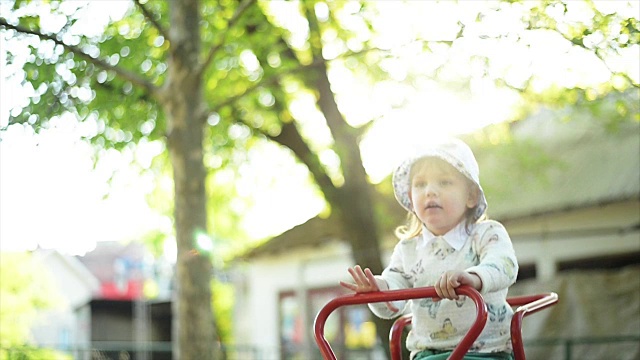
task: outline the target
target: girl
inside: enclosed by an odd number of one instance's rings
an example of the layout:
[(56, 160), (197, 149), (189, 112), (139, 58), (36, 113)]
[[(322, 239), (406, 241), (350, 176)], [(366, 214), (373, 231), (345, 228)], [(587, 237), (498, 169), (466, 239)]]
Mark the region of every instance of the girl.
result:
[[(512, 311), (506, 300), (508, 287), (514, 283), (518, 272), (517, 260), (507, 231), (499, 222), (484, 219), (487, 203), (479, 179), (479, 168), (471, 149), (460, 140), (452, 139), (429, 148), (418, 156), (406, 160), (395, 170), (392, 181), (396, 198), (409, 213), (409, 222), (395, 231), (400, 240), (394, 250), (389, 264), (380, 276), (374, 276), (370, 270), (356, 266), (348, 271), (356, 284), (341, 281), (341, 285), (356, 292), (366, 292), (393, 289), (433, 286), (441, 300), (423, 299), (409, 301), (412, 315), (412, 328), (406, 341), (413, 360), (429, 360), (446, 359), (468, 330), (475, 318), (475, 304), (464, 296), (458, 297), (454, 290), (461, 285), (469, 285), (481, 292), (487, 304), (489, 315), (486, 327), (471, 348), (465, 359), (513, 359), (509, 329)], [(401, 314), (407, 302), (399, 301), (391, 303), (375, 303), (369, 305), (373, 313), (382, 318), (392, 318)]]

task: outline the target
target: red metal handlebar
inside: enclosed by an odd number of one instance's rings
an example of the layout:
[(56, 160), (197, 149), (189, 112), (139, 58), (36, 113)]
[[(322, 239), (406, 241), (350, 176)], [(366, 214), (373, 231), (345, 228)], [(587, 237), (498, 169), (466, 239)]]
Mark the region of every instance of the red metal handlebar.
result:
[[(335, 355), (330, 345), (324, 336), (324, 328), (326, 320), (333, 311), (342, 306), (402, 300), (416, 299), (421, 298), (439, 298), (434, 287), (423, 287), (421, 288), (405, 289), (353, 294), (341, 296), (333, 299), (326, 304), (320, 311), (316, 317), (314, 324), (314, 337), (324, 359), (327, 360), (336, 360)], [(461, 360), (483, 329), (487, 320), (487, 308), (483, 298), (478, 291), (469, 286), (461, 286), (455, 290), (458, 295), (464, 295), (470, 297), (476, 305), (476, 319), (467, 333), (449, 357), (449, 360)], [(392, 360), (401, 360), (395, 356), (392, 350)]]
[[(522, 326), (523, 318), (529, 315), (556, 304), (558, 301), (558, 295), (552, 292), (543, 294), (533, 295), (518, 296), (507, 298), (508, 304), (513, 307), (519, 306), (514, 313), (511, 323), (511, 335), (515, 360), (526, 360), (522, 338)], [(402, 349), (401, 338), (404, 327), (411, 324), (411, 314), (398, 318), (394, 323), (390, 332), (390, 350), (392, 360), (402, 360)]]
[(523, 345), (521, 327), (522, 329), (522, 322), (524, 317), (539, 311), (556, 304), (558, 301), (558, 295), (552, 292), (544, 294), (527, 296), (521, 296), (508, 298), (507, 301), (511, 306), (519, 306), (515, 311), (511, 323), (511, 337), (514, 355), (516, 360), (525, 360), (526, 358)]

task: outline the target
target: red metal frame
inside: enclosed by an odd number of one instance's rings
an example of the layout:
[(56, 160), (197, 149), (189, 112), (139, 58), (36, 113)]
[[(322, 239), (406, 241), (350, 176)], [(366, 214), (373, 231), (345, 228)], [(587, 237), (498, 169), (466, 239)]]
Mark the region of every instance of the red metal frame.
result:
[(523, 318), (529, 315), (554, 305), (558, 302), (558, 295), (552, 292), (544, 294), (525, 296), (512, 297), (507, 299), (507, 302), (512, 306), (519, 306), (515, 311), (511, 323), (511, 336), (515, 360), (526, 360), (521, 330)]
[(389, 346), (390, 350), (391, 360), (402, 360), (402, 352), (403, 348), (402, 341), (401, 337), (402, 337), (403, 330), (407, 325), (411, 324), (412, 318), (412, 314), (406, 314), (397, 319), (393, 324), (390, 330), (389, 339)]
[[(507, 298), (507, 302), (513, 307), (518, 306), (513, 315), (511, 323), (511, 336), (515, 360), (526, 360), (522, 338), (522, 322), (524, 317), (556, 304), (559, 296), (555, 293), (547, 293), (545, 294), (518, 296)], [(404, 327), (411, 323), (411, 314), (398, 318), (394, 323), (390, 333), (390, 350), (392, 360), (402, 360), (402, 350), (401, 337)]]
[[(394, 290), (346, 295), (333, 299), (322, 308), (316, 317), (314, 325), (314, 338), (325, 360), (336, 360), (335, 355), (324, 336), (324, 326), (328, 317), (333, 311), (342, 306), (401, 300), (405, 300), (421, 298), (439, 298), (433, 287), (423, 287), (421, 288)], [(534, 313), (556, 304), (558, 300), (558, 295), (552, 292), (543, 294), (511, 297), (506, 300), (512, 307), (519, 306), (514, 312), (511, 324), (511, 333), (514, 355), (516, 360), (526, 360), (521, 331), (523, 318)], [(484, 328), (487, 320), (487, 307), (480, 293), (471, 287), (467, 286), (462, 286), (456, 289), (457, 294), (470, 297), (476, 305), (476, 319), (467, 333), (449, 357), (448, 360), (461, 360)], [(395, 321), (391, 329), (389, 339), (390, 354), (392, 360), (402, 360), (402, 348), (401, 339), (403, 328), (411, 323), (411, 314), (402, 316)]]
[[(330, 345), (324, 336), (324, 328), (326, 320), (333, 311), (342, 306), (412, 299), (423, 298), (439, 298), (434, 287), (421, 287), (423, 288), (404, 289), (346, 295), (335, 298), (328, 302), (320, 311), (316, 317), (314, 325), (314, 337), (324, 359), (327, 360), (336, 360), (335, 355)], [(462, 286), (455, 290), (457, 294), (470, 297), (476, 305), (476, 318), (469, 331), (454, 350), (449, 359), (454, 360), (460, 360), (467, 352), (486, 324), (487, 318), (487, 308), (482, 297), (478, 291), (471, 287), (467, 286)], [(391, 354), (393, 360), (400, 360), (401, 354), (399, 340), (390, 342), (390, 346), (394, 349)], [(399, 328), (401, 334), (402, 328)], [(390, 336), (393, 336), (393, 330)]]

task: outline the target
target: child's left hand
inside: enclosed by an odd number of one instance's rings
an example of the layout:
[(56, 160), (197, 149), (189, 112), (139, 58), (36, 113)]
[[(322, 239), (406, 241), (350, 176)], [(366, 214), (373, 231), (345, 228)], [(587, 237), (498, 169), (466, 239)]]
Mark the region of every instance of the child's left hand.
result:
[(434, 285), (436, 292), (440, 298), (452, 300), (458, 300), (459, 296), (456, 294), (455, 289), (462, 285), (467, 285), (471, 286), (477, 290), (480, 291), (482, 287), (482, 282), (478, 275), (463, 271), (453, 270), (443, 273), (439, 280)]

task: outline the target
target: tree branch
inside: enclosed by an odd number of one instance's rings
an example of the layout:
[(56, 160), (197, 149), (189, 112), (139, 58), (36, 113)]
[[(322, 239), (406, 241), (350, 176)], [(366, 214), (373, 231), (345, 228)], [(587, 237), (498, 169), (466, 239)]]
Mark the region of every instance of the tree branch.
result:
[(32, 30), (19, 25), (14, 25), (7, 22), (5, 18), (0, 18), (0, 27), (13, 30), (19, 33), (36, 36), (43, 40), (50, 40), (57, 44), (62, 46), (69, 51), (105, 70), (113, 71), (121, 78), (143, 88), (151, 94), (156, 94), (158, 88), (150, 82), (134, 73), (120, 67), (114, 66), (103, 60), (98, 58), (95, 58), (86, 53), (76, 46), (70, 45), (63, 42), (56, 38), (54, 35), (44, 34), (37, 30)]
[(285, 72), (276, 74), (268, 78), (264, 78), (264, 79), (255, 83), (249, 87), (243, 92), (233, 96), (227, 97), (223, 101), (216, 104), (212, 111), (217, 112), (222, 108), (233, 103), (256, 90), (261, 87), (266, 86), (272, 85), (280, 81), (282, 76), (287, 75), (298, 73), (303, 71), (307, 71), (321, 65), (318, 63), (313, 63), (308, 65), (293, 69), (286, 70)]
[(142, 12), (147, 20), (157, 29), (161, 36), (163, 36), (166, 40), (170, 41), (170, 39), (168, 35), (168, 33), (160, 23), (156, 21), (153, 15), (140, 1), (141, 0), (134, 0), (135, 4), (139, 7)]
[(236, 24), (240, 17), (249, 6), (257, 0), (245, 0), (237, 7), (236, 11), (232, 17), (229, 21), (227, 26), (227, 30), (223, 32), (222, 38), (220, 39), (219, 43), (211, 47), (204, 61), (198, 70), (197, 70), (200, 76), (203, 73), (212, 61), (217, 51), (224, 45), (227, 35), (232, 27)]
[(623, 77), (631, 86), (635, 88), (639, 88), (640, 84), (634, 82), (632, 78), (626, 73), (614, 70), (606, 60), (605, 55), (604, 57), (596, 46), (592, 49), (588, 47), (584, 44), (584, 38), (573, 38), (564, 32), (559, 29), (555, 26), (544, 25), (542, 26), (536, 26), (531, 23), (529, 23), (527, 30), (550, 30), (558, 34), (573, 46), (580, 48), (588, 52), (593, 54), (605, 67), (611, 75), (615, 75)]
[(569, 36), (558, 30), (553, 29), (558, 33), (566, 40), (574, 46), (578, 47), (591, 53), (595, 55), (605, 67), (611, 75), (615, 75), (623, 77), (632, 87), (639, 88), (640, 84), (634, 82), (632, 78), (626, 73), (614, 70), (609, 64), (601, 53), (598, 48), (590, 49), (585, 45), (583, 41), (573, 41)]
[(252, 128), (271, 140), (291, 150), (300, 161), (306, 165), (319, 187), (328, 198), (335, 193), (336, 188), (329, 176), (323, 171), (321, 163), (317, 156), (307, 145), (297, 128), (294, 121), (283, 123), (280, 133), (274, 136), (265, 132), (261, 129), (256, 128)]

